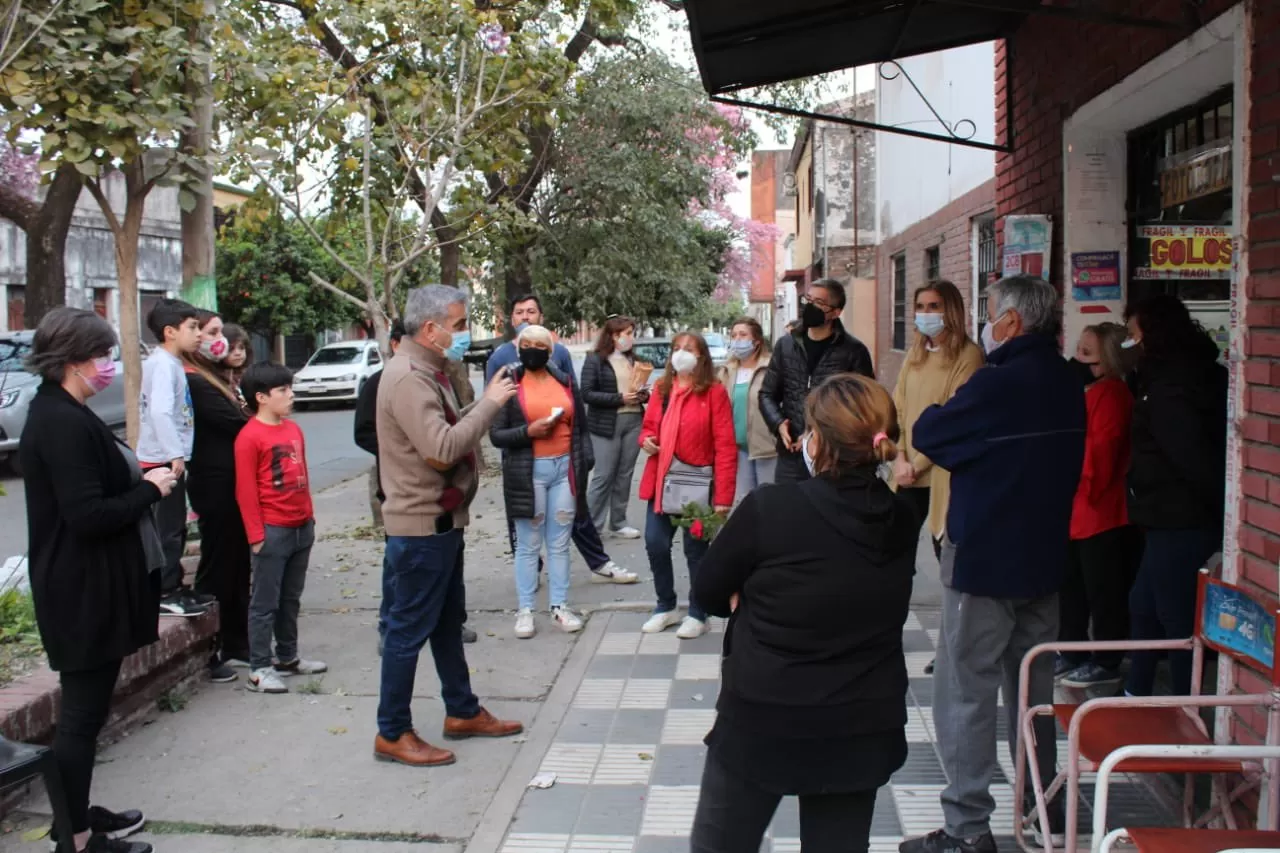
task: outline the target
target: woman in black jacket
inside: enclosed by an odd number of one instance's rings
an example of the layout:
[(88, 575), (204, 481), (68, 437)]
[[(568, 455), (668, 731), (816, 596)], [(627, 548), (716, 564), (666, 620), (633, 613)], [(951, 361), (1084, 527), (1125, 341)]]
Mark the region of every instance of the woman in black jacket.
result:
[(533, 613), (538, 585), (538, 559), (545, 541), (550, 608), (553, 621), (567, 632), (580, 631), (584, 621), (568, 607), (567, 599), (570, 583), (569, 545), (575, 515), (585, 510), (584, 489), (593, 461), (582, 405), (573, 380), (549, 363), (554, 343), (550, 332), (542, 326), (528, 325), (515, 340), (520, 363), (510, 374), (520, 391), (505, 404), (490, 428), (491, 443), (502, 451), (503, 491), (507, 516), (516, 526), (515, 573), (518, 602), (515, 635), (524, 640), (536, 633)]
[(587, 505), (596, 529), (603, 535), (607, 529), (623, 539), (639, 539), (641, 532), (627, 523), (626, 515), (631, 493), (632, 479), (640, 448), (639, 437), (648, 390), (630, 391), (632, 374), (636, 361), (632, 351), (636, 324), (629, 317), (611, 317), (601, 331), (594, 350), (586, 356), (581, 374), (582, 397), (587, 406), (587, 427), (591, 437), (596, 464), (587, 497)]
[[(1129, 307), (1125, 314), (1130, 336), (1126, 344), (1139, 350), (1139, 360), (1133, 376), (1134, 398), (1131, 432), (1132, 459), (1128, 476), (1130, 522), (1144, 531), (1144, 552), (1129, 599), (1131, 633), (1134, 639), (1184, 639), (1194, 632), (1198, 571), (1222, 548), (1227, 416), (1227, 371), (1219, 360), (1219, 348), (1197, 323), (1181, 301), (1170, 295), (1157, 295)], [(1134, 652), (1125, 690), (1132, 695), (1151, 695), (1159, 652)], [(1191, 686), (1191, 652), (1170, 653), (1173, 694), (1187, 695)]]
[(142, 828), (145, 819), (139, 811), (116, 813), (88, 804), (97, 738), (106, 719), (123, 658), (158, 639), (159, 569), (165, 564), (152, 507), (172, 490), (177, 479), (167, 467), (142, 473), (135, 456), (84, 403), (92, 396), (110, 386), (115, 370), (111, 352), (117, 342), (112, 328), (94, 312), (62, 307), (47, 313), (35, 333), (28, 368), (43, 380), (31, 404), (18, 449), (25, 474), (31, 588), (40, 635), (51, 668), (59, 672), (62, 697), (53, 748), (67, 798), (75, 844), (62, 843), (60, 850), (150, 853), (150, 845), (114, 840)]
[(235, 665), (248, 667), (248, 612), (251, 582), (251, 554), (235, 493), (234, 441), (249, 418), (237, 393), (230, 369), (224, 365), (233, 348), (224, 336), (221, 317), (211, 312), (201, 313), (201, 345), (198, 352), (183, 356), (192, 403), (195, 429), (187, 486), (191, 507), (198, 517), (201, 549), (195, 584), (197, 594), (215, 599), (219, 605), (219, 632), (217, 648), (209, 663), (210, 680), (221, 683), (236, 681)]
[(808, 853), (867, 851), (876, 792), (904, 762), (907, 674), (901, 637), (911, 595), (919, 521), (909, 501), (876, 476), (877, 465), (895, 458), (898, 429), (892, 398), (876, 381), (846, 372), (827, 379), (808, 396), (805, 421), (811, 431), (798, 439), (811, 479), (799, 483), (762, 486), (745, 497), (713, 541), (694, 580), (694, 596), (710, 614), (730, 617), (725, 642), (717, 720), (706, 741), (709, 748), (691, 842), (693, 853), (734, 853), (757, 849), (782, 795), (799, 795), (802, 848)]

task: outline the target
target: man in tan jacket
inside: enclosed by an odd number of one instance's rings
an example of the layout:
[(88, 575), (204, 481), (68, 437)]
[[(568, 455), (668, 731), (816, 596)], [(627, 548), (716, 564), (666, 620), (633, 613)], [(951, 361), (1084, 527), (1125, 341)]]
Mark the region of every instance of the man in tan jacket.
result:
[(464, 594), (462, 574), (463, 528), (468, 524), (468, 508), (478, 488), (479, 443), (503, 405), (517, 390), (506, 374), (493, 381), (474, 405), (464, 410), (447, 372), (448, 361), (460, 359), (469, 342), (466, 293), (444, 285), (429, 285), (409, 292), (404, 317), (406, 337), (384, 370), (377, 396), (377, 432), (388, 549), (384, 563), (385, 627), (375, 758), (417, 766), (436, 766), (455, 762), (453, 753), (426, 743), (414, 731), (410, 707), (420, 650), (430, 641), (447, 713), (443, 734), (446, 739), (511, 736), (524, 730), (520, 723), (497, 720), (481, 706), (471, 687), (461, 634), (464, 615)]

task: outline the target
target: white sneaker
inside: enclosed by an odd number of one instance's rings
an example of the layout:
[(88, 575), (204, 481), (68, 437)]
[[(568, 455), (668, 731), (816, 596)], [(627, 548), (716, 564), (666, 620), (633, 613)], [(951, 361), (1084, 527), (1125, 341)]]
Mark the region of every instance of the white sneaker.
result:
[(641, 531), (631, 526), (625, 526), (612, 532), (619, 538), (632, 540), (641, 538)]
[(311, 675), (325, 673), (328, 669), (327, 664), (321, 661), (314, 661), (299, 658), (289, 663), (278, 662), (273, 666), (278, 675), (286, 677), (294, 675)]
[(686, 616), (680, 626), (676, 633), (677, 637), (681, 639), (694, 639), (701, 636), (709, 631), (709, 627), (705, 621), (697, 619), (691, 616)]
[(247, 681), (247, 689), (252, 692), (272, 694), (282, 694), (288, 692), (288, 688), (273, 667), (254, 670)]
[(611, 560), (597, 570), (593, 570), (591, 579), (593, 583), (632, 584), (638, 582), (638, 574), (622, 568)]
[(575, 633), (581, 630), (584, 624), (583, 619), (566, 606), (552, 607), (552, 618), (561, 628), (565, 633)]
[(515, 636), (520, 639), (525, 639), (532, 638), (536, 633), (536, 626), (532, 610), (526, 608), (518, 611), (515, 626)]
[(654, 614), (645, 622), (641, 628), (642, 633), (653, 634), (660, 633), (675, 625), (680, 624), (681, 618), (677, 610), (673, 610)]

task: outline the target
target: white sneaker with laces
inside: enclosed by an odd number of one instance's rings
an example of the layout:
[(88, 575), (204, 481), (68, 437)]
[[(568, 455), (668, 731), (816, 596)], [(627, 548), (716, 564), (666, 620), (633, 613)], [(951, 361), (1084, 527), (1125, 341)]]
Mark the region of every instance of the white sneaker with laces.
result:
[(641, 627), (642, 632), (648, 634), (654, 634), (663, 632), (668, 628), (681, 623), (681, 618), (677, 610), (672, 610), (653, 614)]
[(686, 616), (677, 631), (677, 637), (681, 639), (694, 639), (701, 636), (709, 631), (709, 627), (705, 621), (697, 619), (691, 616)]
[(638, 575), (617, 565), (614, 561), (609, 561), (597, 570), (593, 570), (591, 579), (593, 583), (608, 583), (624, 585), (637, 583)]
[(278, 674), (285, 677), (296, 675), (312, 675), (325, 673), (328, 669), (327, 664), (321, 661), (314, 661), (299, 658), (291, 662), (279, 662), (275, 663), (275, 669)]
[(582, 630), (584, 623), (581, 617), (565, 606), (552, 607), (552, 618), (561, 628), (565, 633), (575, 633)]
[(613, 531), (614, 535), (620, 538), (633, 540), (641, 537), (641, 532), (636, 528), (629, 526), (625, 526)]
[(281, 694), (289, 692), (287, 687), (274, 668), (263, 668), (253, 671), (247, 682), (247, 689), (252, 692), (271, 694)]
[(520, 639), (525, 639), (532, 638), (536, 633), (536, 626), (532, 610), (526, 608), (518, 611), (516, 619), (514, 632), (516, 637)]

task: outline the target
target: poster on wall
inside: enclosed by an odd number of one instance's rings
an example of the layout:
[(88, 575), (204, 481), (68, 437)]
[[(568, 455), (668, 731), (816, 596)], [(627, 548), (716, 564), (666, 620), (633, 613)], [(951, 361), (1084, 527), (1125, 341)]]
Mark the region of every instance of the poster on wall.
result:
[(1052, 231), (1052, 219), (1046, 215), (1011, 215), (1005, 217), (1002, 272), (1004, 276), (1023, 274), (1044, 278), (1048, 277)]
[(1233, 252), (1233, 239), (1228, 227), (1212, 225), (1153, 225), (1139, 226), (1139, 238), (1148, 244), (1149, 265), (1135, 269), (1134, 274), (1137, 279), (1225, 279), (1231, 275)]
[(1186, 300), (1185, 303), (1192, 318), (1200, 323), (1219, 348), (1221, 362), (1225, 364), (1229, 353), (1230, 341), (1230, 301)]
[(1072, 298), (1078, 302), (1118, 301), (1122, 298), (1120, 276), (1120, 251), (1100, 251), (1098, 252), (1077, 252), (1071, 254), (1071, 268)]

